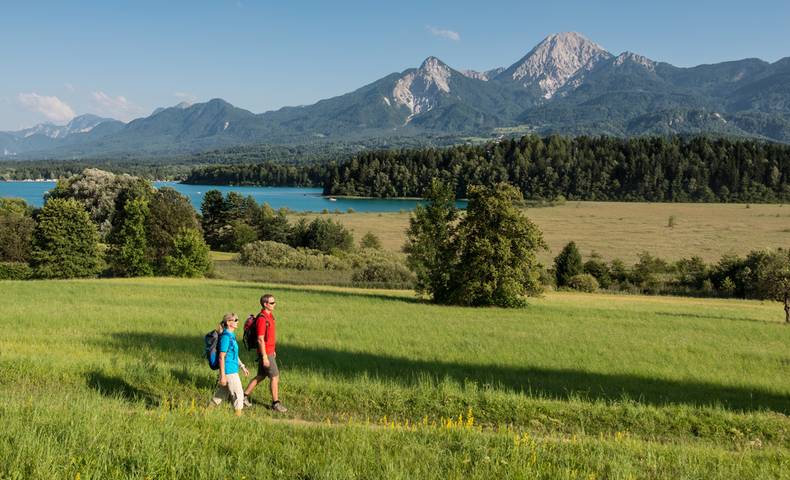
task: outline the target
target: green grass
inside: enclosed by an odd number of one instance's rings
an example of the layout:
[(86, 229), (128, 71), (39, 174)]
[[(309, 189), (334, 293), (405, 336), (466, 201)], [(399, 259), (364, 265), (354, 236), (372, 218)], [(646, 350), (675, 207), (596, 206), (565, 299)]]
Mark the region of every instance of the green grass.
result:
[[(0, 322), (6, 333), (0, 340), (0, 478), (189, 478), (350, 478), (682, 478), (788, 478), (790, 459), (790, 328), (783, 325), (779, 304), (744, 301), (553, 293), (521, 310), (473, 309), (435, 306), (416, 301), (410, 292), (256, 284), (209, 280), (136, 279), (110, 280), (1, 282)], [(256, 299), (266, 291), (278, 296), (278, 360), (282, 373), (282, 399), (291, 411), (279, 418), (261, 405), (269, 401), (265, 387), (255, 391), (256, 405), (238, 421), (227, 407), (204, 409), (216, 379), (200, 357), (202, 337), (227, 310), (243, 315), (256, 309)]]
[[(548, 265), (568, 241), (575, 241), (585, 257), (595, 251), (607, 259), (619, 258), (630, 263), (635, 262), (639, 253), (645, 250), (664, 259), (671, 260), (698, 255), (708, 262), (717, 262), (726, 252), (743, 255), (754, 249), (790, 247), (790, 232), (787, 227), (790, 217), (790, 206), (770, 204), (725, 204), (630, 203), (616, 202), (583, 202), (569, 201), (563, 205), (526, 209), (525, 213), (541, 228), (550, 250), (540, 253), (540, 259)], [(357, 240), (369, 231), (378, 235), (386, 249), (398, 251), (404, 243), (409, 213), (355, 213), (339, 215), (326, 214), (353, 230)], [(669, 216), (674, 216), (674, 227), (668, 227)]]

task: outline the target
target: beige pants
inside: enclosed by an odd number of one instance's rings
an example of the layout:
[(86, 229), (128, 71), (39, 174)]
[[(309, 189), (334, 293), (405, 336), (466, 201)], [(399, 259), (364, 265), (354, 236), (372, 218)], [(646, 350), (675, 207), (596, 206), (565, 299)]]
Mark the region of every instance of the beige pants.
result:
[(227, 385), (225, 386), (218, 385), (211, 401), (218, 406), (223, 400), (232, 399), (234, 410), (242, 410), (244, 395), (242, 384), (238, 373), (226, 374), (227, 381)]

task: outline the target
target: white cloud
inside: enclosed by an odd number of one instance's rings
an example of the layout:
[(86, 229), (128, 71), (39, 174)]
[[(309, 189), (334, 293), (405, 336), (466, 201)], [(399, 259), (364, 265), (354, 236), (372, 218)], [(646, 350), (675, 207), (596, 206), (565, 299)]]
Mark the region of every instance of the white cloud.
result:
[(65, 83), (64, 85), (66, 89), (70, 92), (75, 92), (75, 88), (73, 84), (69, 83)]
[(431, 26), (427, 26), (428, 31), (433, 35), (439, 37), (447, 39), (454, 41), (460, 41), (460, 33), (447, 29), (443, 29)]
[(53, 122), (67, 122), (75, 116), (75, 113), (71, 107), (55, 96), (43, 96), (33, 92), (29, 93), (22, 93), (18, 94), (18, 100), (25, 108), (43, 114), (49, 120)]
[(146, 110), (134, 104), (123, 96), (112, 97), (101, 91), (94, 91), (92, 95), (96, 110), (99, 115), (109, 116), (118, 120), (127, 121), (140, 117)]

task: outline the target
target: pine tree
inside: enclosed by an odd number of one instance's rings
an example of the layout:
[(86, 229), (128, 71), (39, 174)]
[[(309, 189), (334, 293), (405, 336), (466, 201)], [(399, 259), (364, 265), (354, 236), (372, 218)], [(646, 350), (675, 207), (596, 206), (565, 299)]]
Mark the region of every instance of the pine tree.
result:
[(570, 278), (583, 272), (582, 259), (574, 241), (570, 241), (555, 258), (554, 265), (555, 276), (558, 287), (567, 286)]

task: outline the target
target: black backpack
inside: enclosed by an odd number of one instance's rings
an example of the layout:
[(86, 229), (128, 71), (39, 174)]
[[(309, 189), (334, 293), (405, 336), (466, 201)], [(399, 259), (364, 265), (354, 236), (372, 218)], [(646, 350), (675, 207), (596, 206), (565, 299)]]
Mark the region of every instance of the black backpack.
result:
[[(244, 324), (243, 342), (248, 350), (255, 350), (258, 346), (257, 323), (261, 317), (261, 314), (255, 315), (250, 314)], [(269, 321), (266, 320), (264, 335), (264, 340), (266, 340), (268, 336), (269, 325)]]
[(204, 353), (210, 367), (213, 371), (219, 369), (219, 356), (218, 347), (220, 334), (216, 330), (212, 330), (204, 336), (205, 348)]

